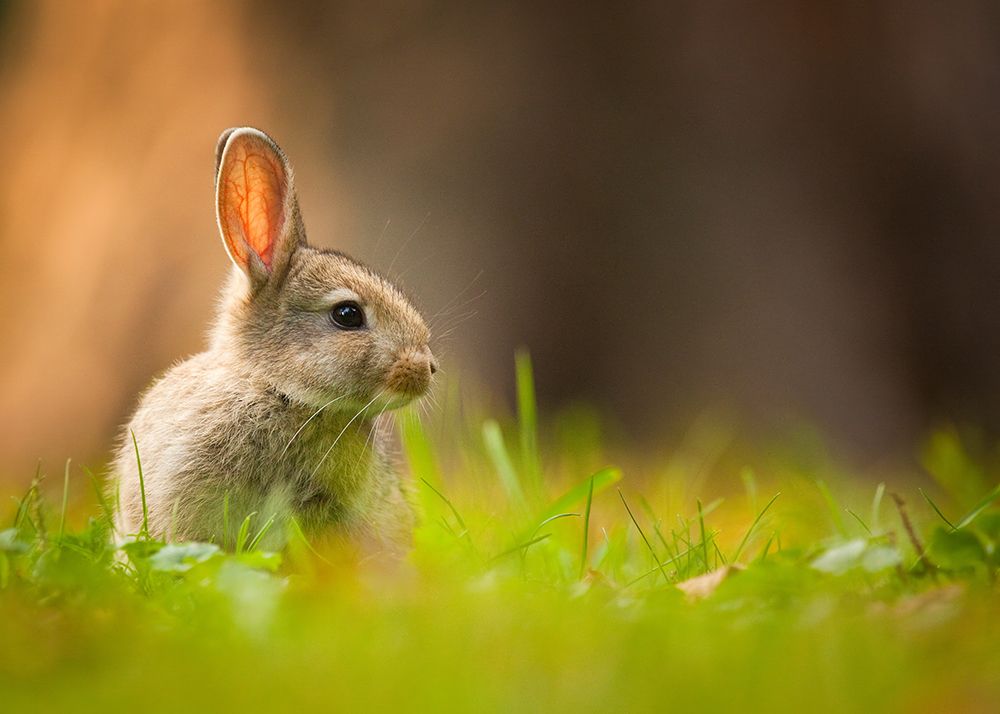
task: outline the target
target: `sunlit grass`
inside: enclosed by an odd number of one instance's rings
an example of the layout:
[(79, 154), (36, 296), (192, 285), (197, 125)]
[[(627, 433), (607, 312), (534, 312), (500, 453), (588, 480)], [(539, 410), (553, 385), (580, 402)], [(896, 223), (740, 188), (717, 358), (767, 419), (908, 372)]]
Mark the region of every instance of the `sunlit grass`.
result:
[(264, 512), (225, 527), (226, 543), (163, 544), (142, 529), (116, 548), (110, 532), (111, 508), (97, 479), (68, 465), (53, 493), (41, 477), (13, 503), (0, 537), (0, 710), (241, 710), (604, 711), (758, 711), (996, 711), (1000, 701), (1000, 625), (996, 580), (1000, 566), (997, 474), (970, 456), (955, 433), (944, 431), (930, 438), (922, 460), (937, 484), (919, 491), (917, 484), (875, 485), (855, 480), (822, 460), (768, 458), (741, 464), (720, 458), (719, 435), (706, 425), (660, 463), (653, 457), (628, 459), (639, 467), (623, 470), (611, 465), (594, 416), (580, 411), (539, 426), (529, 358), (517, 356), (516, 417), (481, 415), (449, 394), (442, 409), (421, 420), (414, 411), (399, 416), (402, 445), (421, 515), (411, 555), (402, 563), (334, 538), (309, 543), (293, 522), (281, 554), (260, 550), (274, 517)]

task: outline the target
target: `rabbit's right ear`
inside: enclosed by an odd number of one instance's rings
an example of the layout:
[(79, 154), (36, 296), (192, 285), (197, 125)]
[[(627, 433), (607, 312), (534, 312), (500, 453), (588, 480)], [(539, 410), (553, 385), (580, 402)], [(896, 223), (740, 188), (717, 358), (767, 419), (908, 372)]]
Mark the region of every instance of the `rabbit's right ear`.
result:
[(273, 140), (261, 131), (251, 128), (235, 128), (222, 133), (217, 147), (216, 196), (217, 220), (224, 244), (231, 259), (248, 277), (255, 292), (269, 282), (282, 279), (294, 250), (303, 242), (290, 166), (282, 151)]

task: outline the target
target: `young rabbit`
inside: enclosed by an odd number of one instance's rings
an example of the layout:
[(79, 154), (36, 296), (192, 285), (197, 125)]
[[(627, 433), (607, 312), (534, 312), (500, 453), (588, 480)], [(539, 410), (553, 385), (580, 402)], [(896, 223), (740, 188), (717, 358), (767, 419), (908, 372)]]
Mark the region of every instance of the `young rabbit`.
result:
[(292, 516), (309, 532), (333, 525), (350, 534), (392, 546), (405, 546), (414, 520), (403, 483), (390, 464), (376, 424), (383, 412), (406, 404), (425, 393), (438, 366), (428, 346), (429, 330), (418, 312), (396, 287), (370, 269), (339, 252), (317, 249), (307, 244), (289, 162), (271, 137), (251, 127), (224, 131), (218, 142), (216, 161), (216, 210), (223, 243), (235, 267), (224, 290), (207, 350), (174, 366), (146, 392), (128, 426), (116, 459), (119, 502), (117, 529), (122, 536), (139, 532), (144, 518), (134, 434), (141, 462), (150, 534), (177, 540), (199, 540), (230, 544), (243, 519), (254, 512), (254, 528), (275, 517), (270, 534), (280, 534)]

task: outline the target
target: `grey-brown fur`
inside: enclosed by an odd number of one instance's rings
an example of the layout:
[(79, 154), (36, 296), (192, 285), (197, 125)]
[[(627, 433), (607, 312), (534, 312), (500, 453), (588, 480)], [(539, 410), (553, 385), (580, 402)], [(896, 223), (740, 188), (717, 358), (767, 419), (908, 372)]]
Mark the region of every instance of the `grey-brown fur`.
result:
[[(247, 514), (257, 512), (257, 526), (273, 515), (279, 520), (271, 532), (278, 536), (291, 516), (312, 532), (331, 526), (395, 546), (406, 544), (413, 520), (403, 484), (386, 455), (386, 430), (378, 428), (379, 415), (426, 392), (435, 364), (428, 347), (429, 333), (422, 318), (400, 291), (377, 274), (342, 254), (315, 250), (306, 243), (288, 162), (272, 140), (255, 130), (240, 129), (223, 134), (217, 159), (220, 230), (236, 267), (224, 291), (207, 350), (173, 367), (147, 391), (127, 428), (115, 461), (120, 504), (117, 527), (121, 536), (139, 531), (143, 517), (137, 463), (130, 433), (135, 434), (142, 462), (150, 533), (174, 539), (224, 540), (223, 515), (228, 503), (229, 538)], [(337, 328), (330, 320), (331, 301), (340, 302), (346, 294), (364, 308), (367, 328), (351, 331)], [(247, 248), (263, 240), (267, 250)]]

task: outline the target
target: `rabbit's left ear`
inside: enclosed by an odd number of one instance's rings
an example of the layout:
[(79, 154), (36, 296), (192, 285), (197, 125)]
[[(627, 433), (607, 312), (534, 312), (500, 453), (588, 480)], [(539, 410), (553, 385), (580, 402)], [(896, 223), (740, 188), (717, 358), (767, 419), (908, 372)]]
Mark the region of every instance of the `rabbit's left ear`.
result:
[(282, 151), (269, 136), (254, 128), (229, 129), (220, 137), (217, 152), (216, 193), (217, 220), (226, 250), (232, 260), (248, 277), (255, 292), (270, 281), (281, 281), (292, 253), (303, 240), (292, 180), (291, 168)]

